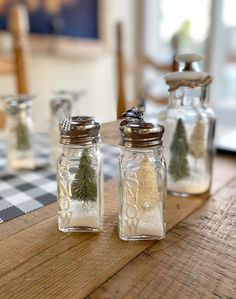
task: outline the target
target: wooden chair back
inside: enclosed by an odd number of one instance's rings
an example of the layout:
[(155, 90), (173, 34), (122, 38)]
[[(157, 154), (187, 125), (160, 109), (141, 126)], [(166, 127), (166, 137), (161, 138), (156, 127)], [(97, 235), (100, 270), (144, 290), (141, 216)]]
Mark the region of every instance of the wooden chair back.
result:
[(16, 90), (18, 94), (30, 94), (29, 73), (29, 69), (28, 67), (30, 47), (29, 46), (29, 22), (28, 15), (26, 7), (22, 4), (15, 4), (10, 10), (8, 18), (8, 28), (11, 34), (13, 43), (14, 64), (16, 83)]
[(126, 106), (125, 89), (124, 85), (125, 79), (125, 65), (123, 47), (123, 28), (122, 23), (117, 23), (116, 26), (116, 60), (117, 80), (117, 119), (119, 119), (122, 113), (126, 111)]
[[(13, 61), (5, 58), (0, 58), (0, 74), (13, 74), (15, 78), (16, 90), (17, 94), (30, 94), (29, 73), (28, 67), (29, 53), (29, 41), (28, 37), (29, 33), (29, 23), (27, 11), (26, 7), (22, 4), (15, 4), (10, 10), (8, 17), (8, 29), (12, 37), (13, 49)], [(0, 129), (4, 129), (6, 121), (6, 116), (4, 111), (0, 109)]]

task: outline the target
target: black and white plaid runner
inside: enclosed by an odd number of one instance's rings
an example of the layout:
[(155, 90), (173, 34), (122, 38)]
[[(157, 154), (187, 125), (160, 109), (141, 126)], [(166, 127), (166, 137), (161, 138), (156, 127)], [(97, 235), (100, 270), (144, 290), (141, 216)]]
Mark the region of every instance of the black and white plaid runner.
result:
[[(38, 134), (35, 138), (36, 150), (36, 159), (37, 169), (33, 171), (23, 171), (15, 173), (10, 173), (5, 170), (6, 166), (6, 148), (4, 142), (0, 142), (0, 224), (6, 221), (22, 215), (56, 201), (56, 173), (46, 167), (48, 163), (48, 158), (50, 152), (48, 138), (46, 134)], [(101, 146), (104, 162), (104, 177), (106, 181), (117, 174), (118, 164), (119, 149), (103, 143)]]

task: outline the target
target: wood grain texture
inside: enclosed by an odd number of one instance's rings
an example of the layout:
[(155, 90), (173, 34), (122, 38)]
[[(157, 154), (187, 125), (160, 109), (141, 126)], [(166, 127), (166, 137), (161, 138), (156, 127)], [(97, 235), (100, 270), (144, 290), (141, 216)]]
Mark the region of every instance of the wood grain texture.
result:
[[(22, 298), (31, 298), (32, 294), (40, 298), (41, 295), (51, 299), (59, 296), (73, 298), (82, 298), (127, 264), (131, 260), (154, 242), (123, 242), (118, 237), (117, 231), (118, 199), (118, 188), (116, 180), (112, 180), (105, 186), (105, 207), (106, 223), (104, 232), (96, 235), (86, 234), (64, 234), (57, 231), (56, 222), (56, 216), (41, 218), (40, 222), (32, 224), (26, 228), (4, 238), (0, 242), (0, 262), (1, 266), (0, 283), (0, 293), (6, 298), (21, 298), (19, 294), (22, 294)], [(206, 200), (203, 198), (193, 198), (191, 202), (187, 199), (173, 198), (169, 197), (167, 205), (167, 224), (169, 229), (202, 204)]]
[(91, 294), (87, 299), (104, 298), (110, 298), (114, 299), (123, 298), (151, 298), (155, 299), (160, 298), (170, 299), (175, 298), (185, 299), (204, 298), (236, 298), (236, 196), (236, 176), (231, 182), (210, 198), (204, 206), (182, 221), (170, 231), (166, 239), (152, 245), (120, 271)]
[[(113, 179), (105, 183), (105, 231), (100, 234), (65, 234), (57, 231), (57, 204), (50, 205), (0, 225), (0, 298), (27, 298), (83, 298), (100, 286), (90, 297), (99, 298), (138, 298), (138, 294), (144, 290), (141, 298), (154, 297), (156, 285), (163, 288), (162, 292), (173, 298), (174, 288), (171, 292), (171, 285), (176, 286), (177, 298), (192, 298), (197, 294), (195, 289), (184, 284), (184, 279), (188, 279), (198, 286), (206, 279), (210, 281), (210, 277), (200, 277), (205, 263), (200, 259), (207, 251), (202, 240), (208, 241), (216, 249), (216, 253), (213, 257), (220, 265), (217, 271), (226, 271), (217, 259), (218, 252), (223, 255), (223, 247), (219, 249), (206, 233), (216, 225), (219, 217), (224, 214), (225, 206), (220, 206), (221, 201), (225, 198), (223, 191), (227, 193), (229, 187), (235, 191), (232, 184), (225, 186), (230, 179), (236, 175), (235, 158), (220, 156), (215, 159), (213, 189), (213, 195), (208, 203), (209, 194), (196, 198), (186, 198), (168, 197), (166, 214), (168, 230), (172, 228), (181, 221), (179, 228), (171, 231), (166, 239), (156, 243), (152, 241), (126, 242), (119, 240), (117, 232), (118, 204), (118, 187), (117, 180)], [(118, 122), (103, 126), (102, 131), (105, 142), (112, 144), (118, 144)], [(183, 222), (184, 218), (207, 202), (204, 208), (205, 214), (196, 220), (192, 218)], [(219, 205), (220, 214), (215, 218), (211, 215), (211, 226), (207, 227), (207, 211), (214, 214)], [(198, 284), (190, 279), (193, 274), (187, 270), (195, 267), (199, 267), (197, 272), (199, 280)], [(219, 228), (223, 235), (227, 228), (231, 234), (231, 226), (234, 219), (228, 218), (226, 225)], [(232, 285), (228, 284), (227, 290), (222, 289), (224, 285), (216, 285), (220, 292), (232, 292)], [(188, 238), (188, 243), (180, 248), (176, 246)], [(180, 297), (183, 288), (189, 296)], [(233, 213), (231, 209), (231, 200), (229, 200), (229, 214)], [(106, 284), (101, 286), (109, 277), (113, 277)], [(153, 265), (158, 268), (158, 273), (151, 266)], [(123, 275), (112, 276), (117, 272)], [(187, 262), (193, 258), (194, 263)], [(203, 239), (193, 239), (197, 236)], [(203, 243), (196, 245), (199, 240)], [(197, 263), (197, 256), (201, 262)], [(169, 263), (168, 256), (172, 257)], [(211, 257), (205, 256), (209, 261)], [(226, 257), (231, 256), (231, 251)], [(151, 259), (146, 261), (146, 256)], [(195, 222), (199, 224), (196, 228)], [(160, 277), (156, 281), (155, 277)]]

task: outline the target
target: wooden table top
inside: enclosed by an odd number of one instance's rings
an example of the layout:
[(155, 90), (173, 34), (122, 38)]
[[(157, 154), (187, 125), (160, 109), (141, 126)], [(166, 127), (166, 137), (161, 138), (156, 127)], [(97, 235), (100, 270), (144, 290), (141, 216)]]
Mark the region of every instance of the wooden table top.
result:
[[(211, 193), (200, 197), (182, 198), (168, 196), (166, 213), (168, 233), (166, 238), (161, 241), (149, 241), (125, 242), (120, 240), (117, 233), (118, 205), (118, 186), (116, 178), (109, 180), (105, 185), (105, 231), (99, 234), (80, 233), (62, 233), (57, 230), (57, 204), (55, 203), (7, 222), (0, 225), (0, 298), (7, 299), (50, 298), (125, 298), (129, 299), (136, 298), (236, 298), (236, 157), (217, 155), (214, 161), (213, 184)], [(103, 125), (102, 133), (105, 143), (118, 145), (118, 123)]]

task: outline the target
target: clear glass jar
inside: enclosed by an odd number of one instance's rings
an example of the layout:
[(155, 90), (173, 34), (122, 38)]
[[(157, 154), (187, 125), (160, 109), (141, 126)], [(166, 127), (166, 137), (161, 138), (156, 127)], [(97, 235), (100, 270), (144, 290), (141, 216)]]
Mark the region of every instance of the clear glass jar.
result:
[(164, 114), (162, 115), (166, 131), (164, 140), (165, 144), (165, 156), (168, 167), (168, 191), (174, 195), (181, 196), (198, 195), (209, 191), (211, 186), (212, 176), (212, 161), (214, 150), (213, 142), (215, 127), (215, 118), (213, 110), (208, 107), (209, 97), (209, 83), (211, 80), (209, 74), (198, 72), (183, 72), (179, 73), (173, 73), (166, 76), (166, 82), (172, 87), (175, 83), (180, 85), (169, 92), (169, 104)]
[(30, 96), (24, 96), (10, 96), (5, 98), (6, 102), (7, 122), (6, 128), (8, 151), (7, 149), (8, 157), (8, 168), (13, 171), (16, 170), (31, 169), (35, 169), (35, 164), (32, 133), (33, 129), (32, 114), (32, 100)]
[(69, 121), (65, 120), (62, 125), (61, 130), (61, 137), (60, 141), (62, 145), (62, 153), (58, 161), (57, 179), (58, 189), (58, 202), (59, 206), (58, 217), (58, 222), (59, 230), (66, 232), (98, 232), (102, 230), (103, 220), (103, 184), (102, 161), (99, 146), (99, 124), (89, 117), (72, 117)]
[(161, 126), (155, 127), (149, 123), (142, 122), (138, 124), (132, 123), (127, 124), (121, 127), (121, 135), (120, 176), (120, 200), (119, 223), (119, 235), (122, 240), (158, 240), (164, 238), (166, 234), (165, 216), (164, 212), (165, 208), (166, 192), (166, 167), (165, 160), (162, 153), (163, 152), (161, 139), (165, 129)]
[(64, 92), (58, 92), (60, 93), (56, 93), (54, 98), (50, 101), (50, 121), (49, 134), (51, 147), (50, 162), (51, 165), (54, 169), (56, 166), (57, 160), (61, 152), (60, 146), (59, 143), (60, 137), (59, 124), (63, 119), (67, 117), (67, 118), (71, 116), (73, 97), (70, 93)]

